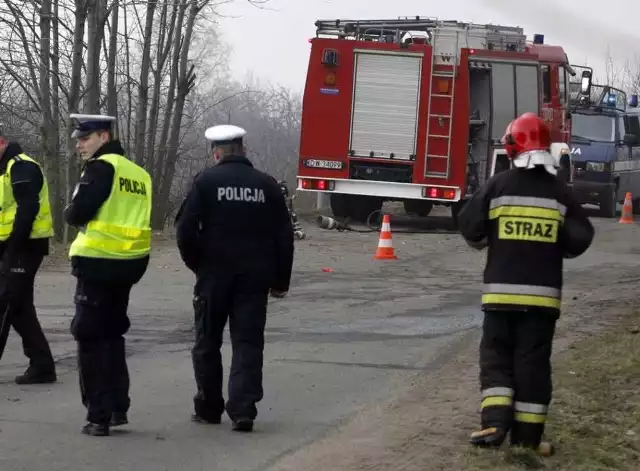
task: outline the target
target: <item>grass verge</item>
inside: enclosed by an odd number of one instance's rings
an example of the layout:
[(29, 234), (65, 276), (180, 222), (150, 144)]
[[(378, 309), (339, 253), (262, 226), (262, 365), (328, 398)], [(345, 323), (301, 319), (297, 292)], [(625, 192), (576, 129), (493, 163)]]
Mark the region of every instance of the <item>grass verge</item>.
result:
[(557, 451), (555, 456), (543, 459), (526, 452), (509, 450), (501, 451), (472, 450), (467, 454), (465, 470), (470, 471), (490, 470), (495, 471), (511, 471), (526, 469), (548, 469), (556, 471), (640, 471), (640, 308), (621, 318), (618, 325), (600, 334), (578, 341), (554, 362), (554, 394), (546, 434), (554, 443)]

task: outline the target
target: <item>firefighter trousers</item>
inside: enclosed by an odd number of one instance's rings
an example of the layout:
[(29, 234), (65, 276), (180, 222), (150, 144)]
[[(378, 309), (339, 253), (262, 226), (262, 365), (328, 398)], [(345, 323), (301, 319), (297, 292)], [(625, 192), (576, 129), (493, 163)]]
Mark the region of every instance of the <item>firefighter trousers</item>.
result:
[(43, 259), (43, 255), (31, 254), (25, 252), (9, 258), (9, 260), (2, 263), (0, 278), (0, 358), (2, 358), (6, 345), (11, 326), (21, 337), (24, 354), (29, 358), (30, 364), (29, 368), (36, 374), (48, 374), (55, 373), (55, 367), (50, 347), (39, 322), (34, 304), (34, 284), (36, 275)]
[[(268, 289), (260, 278), (261, 273), (254, 274), (213, 275), (207, 279), (199, 281), (195, 291), (194, 300), (196, 339), (192, 354), (197, 390), (194, 400), (195, 414), (208, 421), (218, 421), (225, 410), (232, 420), (245, 419), (255, 420), (257, 413), (256, 405), (263, 397), (263, 365), (264, 335), (268, 298)], [(228, 399), (226, 405), (223, 398), (223, 370), (221, 352), (224, 330), (228, 319), (232, 353), (228, 387)]]
[(124, 414), (128, 412), (130, 405), (129, 389), (130, 381), (126, 358), (124, 334), (129, 330), (130, 323), (127, 313), (130, 293), (132, 286), (128, 284), (111, 284), (78, 279), (75, 297), (76, 312), (71, 324), (71, 331), (77, 343), (77, 356), (82, 404), (87, 408), (87, 421), (98, 424), (108, 424), (114, 412)]
[(480, 381), (482, 393), (481, 414), (482, 428), (499, 427), (506, 432), (510, 431), (511, 444), (529, 447), (538, 447), (543, 434), (548, 409), (552, 393), (551, 368), (550, 359), (557, 318), (537, 312), (485, 311), (482, 339), (480, 345)]

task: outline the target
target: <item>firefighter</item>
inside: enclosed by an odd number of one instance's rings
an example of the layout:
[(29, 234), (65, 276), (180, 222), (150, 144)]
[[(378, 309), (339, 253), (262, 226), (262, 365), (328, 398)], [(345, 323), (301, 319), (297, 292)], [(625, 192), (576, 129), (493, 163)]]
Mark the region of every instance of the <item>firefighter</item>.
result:
[(18, 143), (9, 141), (0, 130), (0, 315), (0, 359), (4, 353), (10, 329), (12, 325), (22, 339), (24, 353), (29, 359), (29, 365), (25, 373), (15, 378), (16, 384), (33, 384), (52, 383), (57, 380), (54, 362), (49, 344), (40, 325), (34, 303), (34, 284), (36, 274), (45, 256), (49, 254), (49, 239), (54, 235), (47, 183), (39, 164), (25, 154)]
[(77, 280), (75, 295), (75, 315), (71, 324), (71, 331), (78, 345), (78, 361), (82, 402), (87, 410), (87, 423), (81, 431), (87, 435), (105, 436), (110, 434), (110, 427), (128, 424), (127, 413), (130, 407), (129, 388), (129, 377), (126, 360), (124, 335), (131, 325), (127, 313), (131, 288), (143, 277), (148, 265), (151, 241), (150, 218), (152, 203), (151, 179), (146, 171), (126, 158), (120, 142), (113, 137), (112, 125), (115, 118), (101, 115), (70, 115), (76, 125), (71, 137), (77, 139), (76, 150), (84, 162), (83, 172), (74, 192), (72, 201), (65, 211), (66, 223), (80, 229), (70, 248), (72, 271)]
[[(194, 421), (218, 425), (225, 410), (232, 422), (234, 431), (251, 432), (257, 413), (256, 405), (263, 397), (262, 371), (263, 367), (264, 334), (268, 297), (284, 298), (289, 290), (294, 250), (293, 232), (285, 200), (275, 179), (253, 167), (245, 155), (243, 137), (247, 133), (241, 128), (229, 124), (207, 128), (205, 136), (211, 143), (214, 166), (204, 169), (196, 178), (176, 218), (177, 241), (181, 256), (187, 267), (196, 274), (193, 303), (195, 312), (196, 340), (192, 351), (197, 393), (194, 398)], [(222, 393), (223, 373), (220, 349), (226, 321), (229, 320), (232, 354), (228, 391), (229, 396), (226, 405)]]
[(509, 432), (511, 445), (535, 449), (544, 455), (551, 453), (551, 443), (541, 442), (552, 392), (550, 357), (556, 322), (560, 315), (563, 259), (576, 257), (588, 250), (594, 235), (594, 230), (583, 208), (574, 198), (565, 183), (557, 178), (557, 160), (550, 153), (550, 129), (535, 113), (525, 113), (510, 123), (502, 140), (513, 167), (495, 175), (467, 202), (459, 214), (459, 230), (470, 245), (478, 249), (488, 246), (482, 303), (484, 313), (483, 332), (480, 348), (481, 430), (473, 433), (469, 442), (479, 447), (500, 447)]
[(279, 186), (287, 204), (295, 239), (301, 240), (306, 238), (306, 234), (303, 228), (295, 211), (293, 200), (295, 199), (295, 195), (293, 196), (290, 195), (286, 180), (278, 180)]

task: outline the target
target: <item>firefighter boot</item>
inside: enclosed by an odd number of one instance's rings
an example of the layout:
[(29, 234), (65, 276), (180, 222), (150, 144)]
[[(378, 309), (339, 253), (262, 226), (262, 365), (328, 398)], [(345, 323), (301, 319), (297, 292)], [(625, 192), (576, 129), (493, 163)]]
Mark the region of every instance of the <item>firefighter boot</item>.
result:
[(481, 448), (499, 448), (503, 443), (508, 432), (503, 428), (499, 427), (488, 427), (472, 433), (469, 441), (471, 445)]
[(546, 441), (542, 441), (539, 445), (537, 451), (538, 454), (542, 457), (549, 457), (554, 455), (555, 453), (555, 448), (551, 442)]
[(520, 443), (518, 444), (511, 443), (511, 447), (520, 448), (524, 450), (534, 450), (537, 455), (543, 458), (546, 458), (555, 455), (555, 447), (551, 442), (547, 441), (541, 441), (538, 446), (532, 445), (528, 445)]

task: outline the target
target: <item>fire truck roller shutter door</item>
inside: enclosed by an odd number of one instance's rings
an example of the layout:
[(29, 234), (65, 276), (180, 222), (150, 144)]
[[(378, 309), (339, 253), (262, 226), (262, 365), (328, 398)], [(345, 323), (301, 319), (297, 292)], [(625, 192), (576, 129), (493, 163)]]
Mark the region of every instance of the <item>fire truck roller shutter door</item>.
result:
[(356, 62), (350, 149), (354, 156), (385, 158), (401, 160), (412, 160), (416, 152), (417, 113), (418, 109), (421, 71), (423, 58), (422, 54), (410, 53), (376, 53), (356, 51)]

